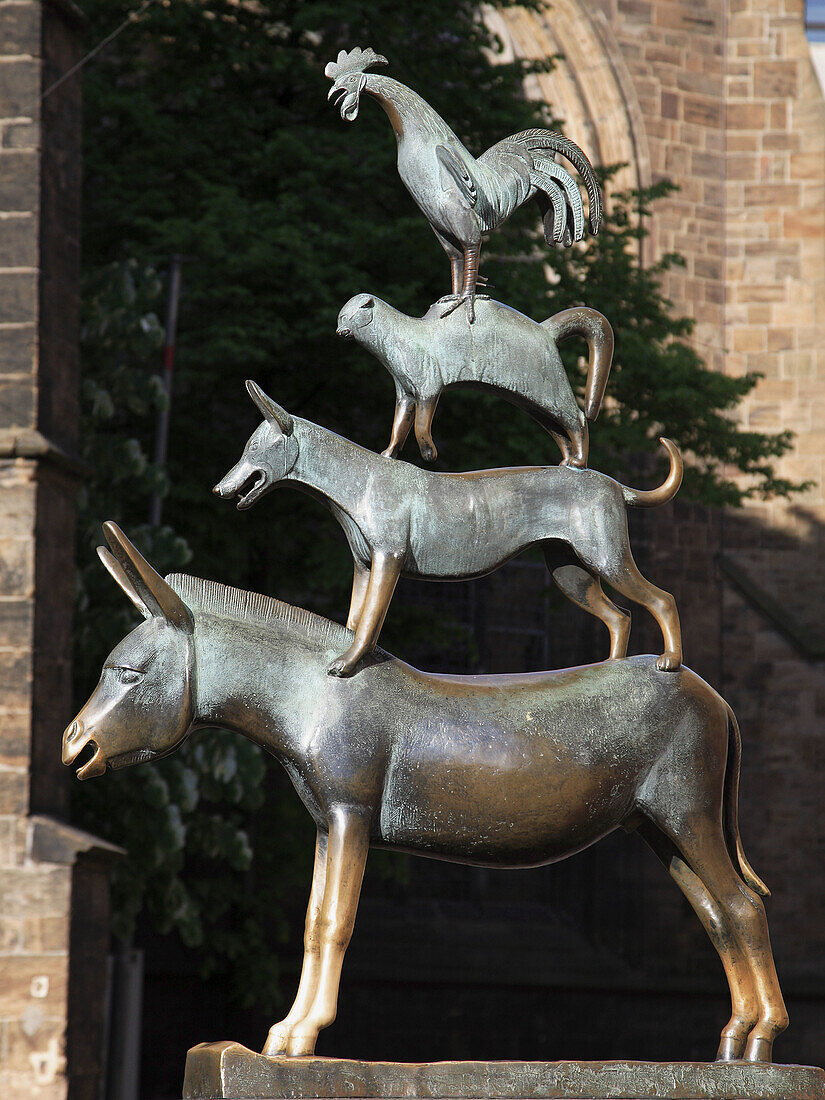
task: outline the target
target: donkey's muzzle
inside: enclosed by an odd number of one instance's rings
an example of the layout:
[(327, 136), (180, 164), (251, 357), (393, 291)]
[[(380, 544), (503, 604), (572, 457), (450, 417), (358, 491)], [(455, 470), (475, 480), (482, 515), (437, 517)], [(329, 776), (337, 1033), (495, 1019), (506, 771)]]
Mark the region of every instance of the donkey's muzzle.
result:
[(62, 746), (62, 761), (64, 765), (71, 765), (89, 743), (93, 744), (96, 750), (91, 759), (78, 770), (78, 778), (83, 779), (103, 774), (106, 770), (106, 762), (98, 744), (93, 738), (92, 732), (86, 729), (81, 719), (75, 719), (64, 731)]

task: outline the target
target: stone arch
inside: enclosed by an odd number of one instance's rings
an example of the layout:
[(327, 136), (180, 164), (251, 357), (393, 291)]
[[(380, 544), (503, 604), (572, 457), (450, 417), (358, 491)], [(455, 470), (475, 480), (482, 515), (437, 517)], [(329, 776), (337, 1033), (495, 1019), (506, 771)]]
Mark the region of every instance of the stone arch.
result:
[(503, 48), (502, 60), (559, 58), (552, 72), (529, 77), (525, 84), (528, 96), (546, 102), (563, 124), (567, 134), (585, 149), (592, 160), (603, 165), (624, 164), (613, 179), (612, 190), (646, 187), (651, 183), (651, 164), (642, 113), (633, 83), (610, 25), (601, 10), (589, 10), (584, 0), (554, 0), (533, 11), (518, 7), (503, 11), (485, 10), (485, 22), (501, 41)]

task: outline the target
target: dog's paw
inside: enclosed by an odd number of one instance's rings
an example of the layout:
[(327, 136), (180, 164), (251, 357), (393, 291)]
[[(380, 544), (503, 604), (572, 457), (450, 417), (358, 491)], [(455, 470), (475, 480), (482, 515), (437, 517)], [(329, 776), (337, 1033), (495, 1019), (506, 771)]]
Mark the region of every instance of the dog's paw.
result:
[(677, 654), (672, 651), (665, 651), (657, 660), (656, 664), (657, 670), (664, 672), (677, 671), (681, 666), (681, 659)]

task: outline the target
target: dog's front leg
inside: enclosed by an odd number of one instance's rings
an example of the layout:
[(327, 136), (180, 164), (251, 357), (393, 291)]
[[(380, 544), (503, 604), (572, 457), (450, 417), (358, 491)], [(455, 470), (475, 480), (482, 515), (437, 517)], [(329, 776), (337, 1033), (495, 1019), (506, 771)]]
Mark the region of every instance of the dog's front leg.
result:
[(347, 629), (355, 631), (359, 623), (367, 593), (370, 574), (370, 570), (361, 564), (358, 560), (354, 560), (353, 582), (350, 607), (347, 622)]
[(345, 653), (331, 664), (328, 670), (331, 675), (346, 677), (352, 675), (357, 662), (373, 650), (376, 644), (402, 568), (402, 562), (399, 556), (373, 551), (366, 596), (353, 643)]

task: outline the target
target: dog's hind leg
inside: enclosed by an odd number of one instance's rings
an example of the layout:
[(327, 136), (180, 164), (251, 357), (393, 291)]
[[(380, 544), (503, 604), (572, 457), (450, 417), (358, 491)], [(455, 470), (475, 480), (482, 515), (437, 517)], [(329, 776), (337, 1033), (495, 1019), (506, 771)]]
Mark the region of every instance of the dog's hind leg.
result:
[[(646, 607), (656, 620), (663, 634), (665, 650), (657, 660), (657, 668), (661, 671), (675, 671), (682, 665), (682, 647), (679, 615), (674, 597), (669, 593), (656, 587), (641, 574), (627, 545), (618, 569), (609, 558), (600, 563), (599, 574), (622, 595)], [(596, 568), (595, 563), (586, 562)]]
[(610, 659), (626, 657), (631, 621), (630, 613), (616, 606), (603, 592), (599, 579), (581, 566), (571, 561), (568, 553), (556, 548), (547, 548), (545, 552), (545, 559), (553, 580), (562, 593), (575, 604), (604, 623), (610, 633)]

